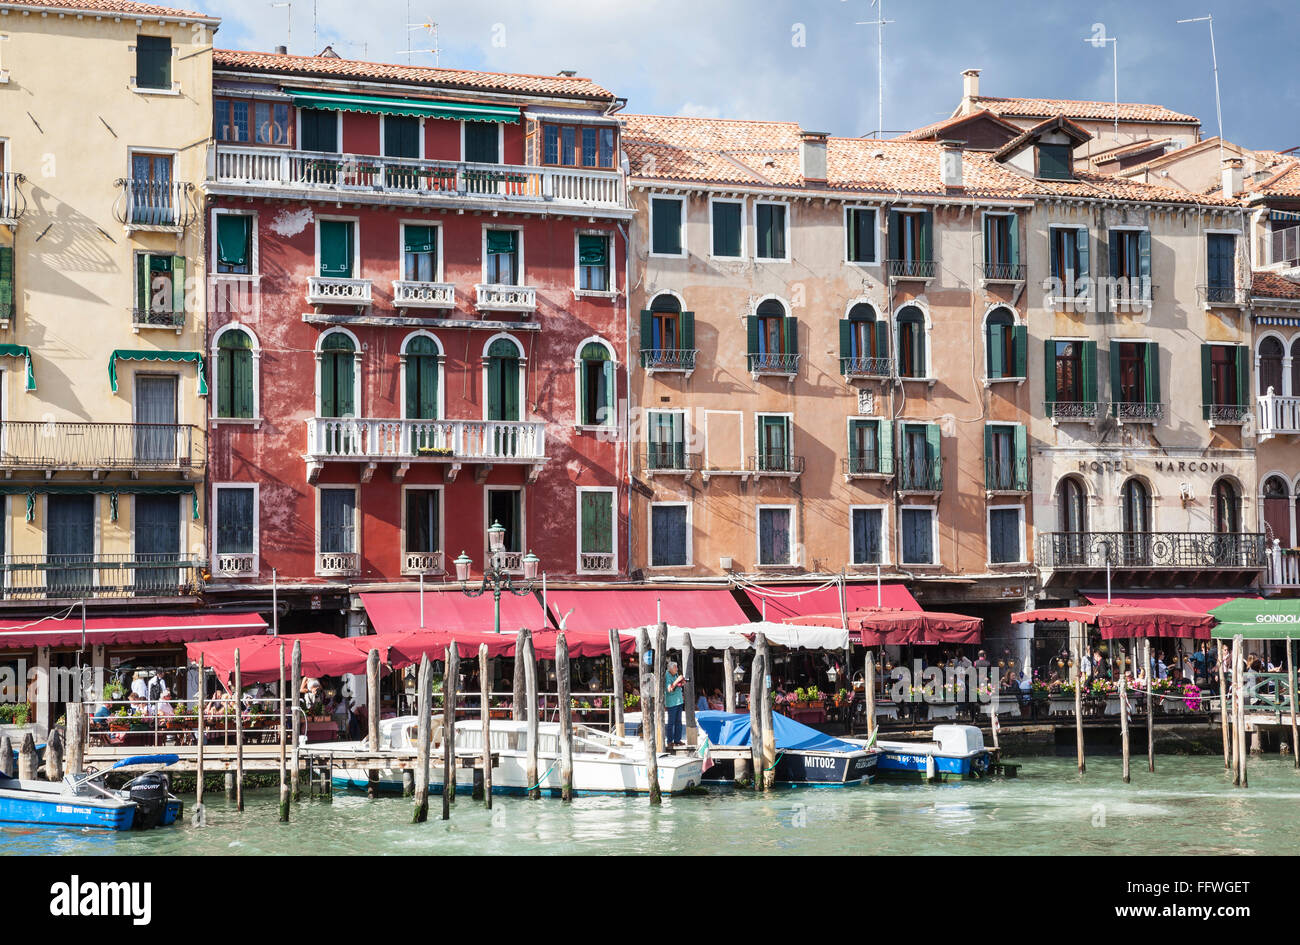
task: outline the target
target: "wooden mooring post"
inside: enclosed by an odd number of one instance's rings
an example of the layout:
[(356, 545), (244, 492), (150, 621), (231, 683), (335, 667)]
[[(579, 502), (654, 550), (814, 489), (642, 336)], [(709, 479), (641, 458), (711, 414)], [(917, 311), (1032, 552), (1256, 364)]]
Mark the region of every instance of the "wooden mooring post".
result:
[(873, 648), (867, 647), (866, 651), (864, 669), (864, 695), (868, 737), (875, 735), (877, 727), (876, 708), (876, 653)]
[(1240, 786), (1242, 765), (1240, 754), (1241, 740), (1239, 711), (1241, 699), (1241, 683), (1240, 662), (1241, 636), (1234, 636), (1230, 655), (1231, 665), (1231, 737), (1232, 751), (1231, 768), (1234, 786)]
[(557, 632), (555, 658), (559, 712), (559, 752), (561, 791), (562, 800), (571, 802), (573, 793), (573, 735), (569, 655), (567, 640), (564, 630)]
[(240, 658), (240, 651), (237, 647), (234, 652), (234, 663), (233, 668), (235, 705), (234, 709), (236, 744), (235, 800), (237, 811), (242, 812), (244, 808), (243, 795), (244, 774), (243, 757), (243, 715), (242, 682)]
[(665, 677), (667, 658), (667, 624), (661, 621), (656, 629), (653, 646), (653, 674), (655, 747), (658, 753), (663, 753), (665, 749), (666, 726), (665, 711)]
[[(377, 649), (371, 648), (367, 654), (367, 746), (369, 751), (373, 753), (379, 750), (380, 679), (380, 661)], [(378, 787), (379, 771), (373, 768), (367, 770), (367, 794), (370, 799), (378, 797)]]
[(300, 766), (299, 733), (304, 714), (302, 697), (300, 691), (302, 687), (302, 664), (301, 641), (295, 639), (292, 652), (290, 689), (293, 699), (291, 717), (292, 726), (290, 748), (290, 793), (293, 802), (297, 803), (300, 799)]
[(1076, 647), (1076, 659), (1074, 660), (1075, 678), (1074, 696), (1075, 712), (1077, 769), (1080, 774), (1084, 774), (1086, 770), (1083, 721), (1082, 714), (1082, 689), (1084, 682), (1081, 657)]
[(198, 659), (198, 679), (196, 731), (196, 803), (195, 808), (196, 820), (201, 826), (205, 787), (205, 742), (206, 680), (204, 655), (200, 653)]
[(286, 778), (287, 761), (286, 756), (286, 682), (284, 645), (282, 641), (278, 648), (278, 725), (279, 747), (278, 764), (279, 786), (279, 821), (286, 824), (289, 820), (289, 810), (290, 804), (288, 784)]
[(417, 755), (415, 771), (415, 805), (412, 823), (423, 823), (427, 821), (431, 740), (431, 666), (427, 652), (422, 655), (417, 677), (417, 711), (418, 715), (417, 730)]
[(621, 637), (616, 629), (610, 629), (609, 633), (611, 653), (612, 696), (611, 711), (611, 721), (613, 734), (619, 738), (625, 737), (623, 682), (624, 677), (623, 673)]
[(17, 776), (19, 780), (36, 780), (38, 768), (40, 762), (36, 749), (33, 735), (29, 730), (24, 735), (18, 755), (17, 762)]
[(63, 737), (59, 729), (56, 727), (51, 729), (46, 741), (44, 757), (44, 768), (46, 779), (53, 782), (62, 782), (64, 771), (64, 752), (65, 746)]
[(444, 680), (444, 697), (446, 722), (443, 735), (445, 748), (444, 811), (455, 802), (455, 798), (457, 783), (455, 730), (458, 699), (459, 657), (458, 645), (453, 637), (447, 653), (446, 674)]
[(65, 764), (68, 774), (81, 774), (84, 768), (85, 728), (86, 723), (85, 708), (81, 702), (68, 703), (65, 709), (67, 723), (67, 737)]
[(450, 735), (450, 730), (454, 724), (454, 711), (448, 689), (452, 658), (452, 654), (456, 652), (456, 645), (453, 639), (451, 646), (444, 649), (444, 662), (442, 728), (442, 743), (443, 747), (442, 774), (441, 819), (448, 820), (450, 816), (450, 798), (448, 792), (451, 781), (451, 770), (453, 763)]
[(1130, 783), (1130, 759), (1129, 706), (1126, 675), (1121, 671), (1119, 682), (1121, 741), (1122, 763), (1122, 778), (1124, 783)]
[(771, 674), (772, 661), (769, 644), (764, 633), (757, 633), (755, 637), (755, 647), (761, 653), (764, 669), (764, 677), (761, 682), (763, 787), (764, 791), (774, 789), (776, 776), (774, 768), (777, 760), (774, 731), (771, 686), (767, 678)]
[(681, 669), (684, 679), (684, 704), (685, 736), (687, 746), (693, 749), (698, 747), (698, 739), (696, 717), (696, 692), (694, 668), (694, 649), (690, 634), (686, 633), (683, 640)]
[[(659, 702), (657, 685), (662, 686), (652, 668), (660, 662), (659, 653), (652, 653), (648, 633), (643, 628), (639, 633), (639, 646), (638, 669), (641, 711), (641, 734), (646, 754), (649, 803), (653, 806), (661, 805), (661, 798), (658, 774), (658, 754)], [(645, 666), (648, 653), (652, 667)]]
[(1288, 636), (1286, 640), (1287, 652), (1287, 665), (1290, 715), (1291, 719), (1291, 751), (1294, 766), (1300, 769), (1300, 720), (1297, 720), (1297, 677), (1294, 656), (1294, 647), (1292, 638)]
[(526, 682), (524, 666), (527, 631), (522, 628), (517, 632), (514, 662), (512, 719), (516, 721), (527, 719), (526, 690)]
[(526, 751), (526, 779), (529, 785), (528, 796), (533, 799), (541, 798), (539, 775), (538, 750), (538, 684), (535, 652), (531, 632), (525, 630), (525, 647), (524, 670), (526, 686), (526, 697), (528, 701)]
[(752, 656), (749, 701), (749, 709), (751, 728), (751, 739), (750, 762), (752, 769), (754, 791), (763, 791), (763, 727), (762, 696), (765, 667), (762, 655), (756, 646)]
[(0, 773), (8, 777), (15, 777), (15, 762), (11, 736), (7, 735), (3, 735), (0, 739)]
[(1146, 708), (1146, 720), (1147, 752), (1149, 773), (1155, 773), (1154, 748), (1154, 703), (1153, 690), (1156, 676), (1151, 639), (1147, 637), (1145, 643), (1145, 656), (1147, 664), (1146, 677), (1147, 681), (1145, 698)]
[(489, 658), (487, 644), (480, 644), (479, 654), (480, 702), (480, 718), (482, 730), (482, 752), (481, 759), (483, 788), (485, 805), (488, 810), (492, 810), (492, 766), (490, 693), (491, 689), (491, 662)]
[(1240, 764), (1240, 772), (1239, 785), (1244, 788), (1248, 787), (1248, 759), (1246, 725), (1246, 705), (1247, 701), (1246, 666), (1243, 637), (1237, 635), (1235, 639), (1238, 649), (1239, 690), (1240, 696), (1237, 701), (1238, 739), (1238, 753)]
[(1228, 712), (1229, 698), (1227, 664), (1227, 647), (1221, 641), (1218, 645), (1217, 664), (1218, 670), (1221, 734), (1225, 771), (1230, 771), (1232, 767), (1232, 754)]

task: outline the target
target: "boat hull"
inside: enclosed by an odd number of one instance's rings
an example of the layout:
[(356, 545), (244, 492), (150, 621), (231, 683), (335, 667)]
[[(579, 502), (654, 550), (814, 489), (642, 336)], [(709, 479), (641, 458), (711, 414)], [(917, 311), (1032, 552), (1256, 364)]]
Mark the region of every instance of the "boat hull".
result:
[[(882, 750), (877, 770), (879, 777), (883, 779), (940, 780), (968, 780), (982, 778), (989, 768), (989, 752), (979, 752), (962, 755), (956, 755), (881, 746)], [(934, 759), (931, 773), (930, 759)]]
[[(774, 770), (776, 786), (786, 788), (817, 787), (841, 787), (872, 783), (876, 777), (879, 754), (875, 752), (846, 753), (787, 750), (780, 753)], [(732, 781), (735, 777), (735, 761), (730, 759), (716, 761), (705, 775), (707, 781), (714, 783)]]
[(130, 830), (133, 824), (136, 806), (134, 802), (100, 798), (91, 798), (25, 790), (7, 790), (0, 790), (0, 823), (21, 824), (43, 827), (62, 827), (116, 830)]

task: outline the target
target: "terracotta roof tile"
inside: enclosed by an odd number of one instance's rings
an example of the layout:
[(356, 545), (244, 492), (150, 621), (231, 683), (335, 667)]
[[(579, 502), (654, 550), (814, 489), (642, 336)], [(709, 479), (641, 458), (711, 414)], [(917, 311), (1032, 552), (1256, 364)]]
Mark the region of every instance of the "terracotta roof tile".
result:
[(213, 67), (218, 70), (259, 72), (289, 75), (390, 82), (445, 88), (544, 95), (593, 100), (613, 101), (613, 94), (589, 79), (578, 77), (496, 73), (440, 68), (386, 64), (320, 56), (302, 56), (249, 51), (215, 50)]
[(1278, 197), (1293, 197), (1300, 196), (1300, 160), (1293, 158), (1285, 158), (1283, 164), (1276, 168), (1270, 168), (1267, 176), (1253, 183), (1247, 183), (1244, 188), (1247, 192)]
[(1021, 131), (1018, 127), (1004, 120), (987, 109), (981, 109), (975, 112), (957, 115), (919, 128), (891, 139), (897, 141), (911, 141), (933, 139), (947, 129), (960, 126), (970, 121), (985, 118), (1005, 127), (1010, 131), (1017, 134)]
[(1278, 272), (1257, 270), (1253, 272), (1251, 293), (1253, 298), (1300, 300), (1300, 284), (1284, 277)]
[[(981, 96), (972, 101), (975, 106), (988, 110), (999, 116), (1032, 117), (1050, 117), (1060, 114), (1072, 119), (1113, 119), (1116, 112), (1116, 104), (1112, 102), (1030, 98), (1006, 98)], [(1121, 102), (1117, 104), (1120, 120), (1186, 123), (1200, 123), (1197, 117), (1178, 113), (1159, 105)]]
[(1153, 139), (1149, 138), (1096, 152), (1089, 156), (1090, 163), (1094, 165), (1105, 163), (1130, 155), (1142, 153), (1165, 145), (1173, 139), (1168, 136)]
[(0, 3), (0, 8), (75, 12), (142, 17), (158, 17), (200, 19), (217, 21), (217, 18), (203, 13), (154, 4), (135, 2), (131, 0), (33, 0), (26, 2), (19, 0), (5, 0)]
[[(939, 143), (832, 137), (828, 139), (828, 182), (813, 186), (859, 192), (928, 196), (959, 195), (1006, 199), (1045, 196), (1107, 198), (1189, 204), (1238, 205), (1239, 201), (1193, 195), (1179, 189), (1146, 184), (1092, 172), (1077, 172), (1074, 181), (1034, 180), (995, 160), (988, 152), (963, 151), (963, 189), (944, 188), (939, 173)], [(796, 188), (804, 186), (799, 161), (799, 126), (794, 123), (620, 114), (624, 127), (622, 139), (634, 181), (692, 183), (713, 186)]]

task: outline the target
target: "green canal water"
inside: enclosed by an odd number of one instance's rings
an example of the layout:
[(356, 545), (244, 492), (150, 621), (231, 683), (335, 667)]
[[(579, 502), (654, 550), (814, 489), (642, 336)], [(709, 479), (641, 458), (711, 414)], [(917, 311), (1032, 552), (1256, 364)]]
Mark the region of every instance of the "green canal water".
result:
[(436, 798), (427, 824), (410, 825), (411, 800), (338, 793), (331, 802), (303, 800), (287, 826), (277, 822), (276, 790), (249, 791), (242, 816), (219, 794), (210, 796), (205, 827), (191, 825), (192, 794), (186, 798), (185, 824), (138, 835), (0, 828), (0, 854), (164, 855), (381, 854), (978, 854), (1036, 855), (1087, 854), (1300, 854), (1300, 832), (1294, 826), (1300, 779), (1289, 758), (1253, 758), (1248, 790), (1234, 789), (1224, 775), (1221, 758), (1159, 756), (1155, 776), (1147, 773), (1144, 758), (1135, 759), (1132, 784), (1122, 784), (1118, 758), (1089, 759), (1086, 776), (1079, 777), (1070, 758), (1022, 757), (1019, 779), (935, 785), (883, 783), (856, 788), (785, 791), (763, 797), (741, 791), (668, 799), (655, 811), (644, 798), (592, 797), (571, 802), (497, 797), (491, 812), (464, 796), (457, 799), (450, 822), (441, 822)]

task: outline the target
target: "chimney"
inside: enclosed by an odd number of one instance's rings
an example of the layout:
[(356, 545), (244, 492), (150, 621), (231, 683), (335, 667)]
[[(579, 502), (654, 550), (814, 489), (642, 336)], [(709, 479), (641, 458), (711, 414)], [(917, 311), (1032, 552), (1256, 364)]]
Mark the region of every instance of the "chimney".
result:
[(945, 188), (961, 188), (963, 184), (963, 151), (960, 142), (952, 141), (939, 141), (939, 171), (942, 183)]
[(287, 46), (283, 45), (279, 45), (275, 47), (275, 53), (279, 55), (287, 55)]
[(979, 79), (981, 70), (977, 69), (967, 69), (962, 72), (963, 81), (962, 90), (963, 106), (967, 106), (975, 99), (979, 97)]
[(827, 180), (827, 147), (828, 133), (805, 131), (799, 132), (800, 142), (800, 165), (802, 177), (807, 181), (823, 182)]
[(1244, 163), (1241, 158), (1228, 158), (1223, 161), (1222, 170), (1222, 189), (1224, 197), (1236, 197), (1241, 193), (1243, 186), (1243, 169)]

